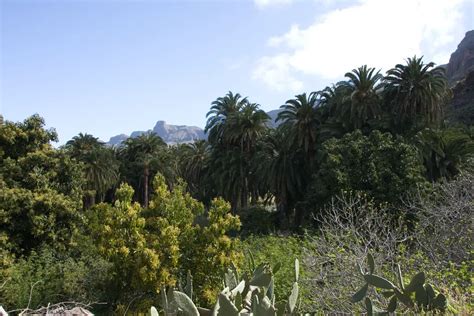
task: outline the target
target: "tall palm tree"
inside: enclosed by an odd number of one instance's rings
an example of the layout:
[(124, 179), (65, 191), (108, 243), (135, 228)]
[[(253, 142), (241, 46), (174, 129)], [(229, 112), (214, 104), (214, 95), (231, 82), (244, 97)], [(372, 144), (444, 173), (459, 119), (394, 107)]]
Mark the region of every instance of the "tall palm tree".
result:
[(338, 84), (347, 89), (350, 94), (350, 119), (355, 128), (360, 128), (371, 119), (379, 118), (380, 113), (380, 102), (379, 93), (382, 87), (381, 82), (382, 76), (379, 71), (375, 71), (375, 68), (368, 68), (366, 64), (345, 74), (345, 76), (349, 79)]
[[(210, 169), (212, 169), (213, 178), (219, 188), (218, 193), (226, 193), (226, 197), (230, 199), (233, 210), (243, 209), (247, 207), (251, 187), (250, 162), (255, 151), (255, 145), (257, 141), (265, 132), (267, 128), (268, 115), (263, 111), (259, 109), (259, 105), (251, 103), (246, 98), (242, 98), (240, 94), (234, 94), (231, 92), (213, 102), (211, 109), (207, 115), (208, 119), (205, 131), (209, 133), (209, 142), (212, 147), (212, 153), (210, 161)], [(223, 188), (227, 188), (227, 192), (224, 192)]]
[(312, 92), (308, 95), (305, 93), (295, 96), (295, 99), (291, 99), (281, 106), (282, 111), (278, 115), (276, 121), (283, 121), (284, 124), (292, 127), (292, 136), (291, 143), (296, 143), (298, 147), (302, 149), (306, 156), (306, 160), (309, 165), (312, 165), (315, 152), (315, 146), (317, 139), (317, 134), (320, 123), (320, 115), (317, 110), (319, 103), (318, 92)]
[(224, 137), (228, 143), (238, 147), (240, 151), (239, 175), (241, 184), (239, 195), (241, 208), (246, 208), (248, 203), (250, 187), (252, 187), (254, 183), (250, 183), (249, 164), (255, 151), (255, 145), (265, 132), (268, 129), (267, 124), (269, 117), (264, 111), (259, 109), (259, 105), (254, 103), (248, 103), (243, 105), (239, 111), (229, 115), (226, 128), (226, 134)]
[(135, 138), (129, 138), (125, 140), (120, 148), (120, 155), (125, 163), (130, 167), (134, 167), (141, 171), (141, 181), (139, 181), (138, 186), (142, 188), (142, 203), (144, 207), (148, 207), (149, 201), (149, 183), (152, 175), (152, 171), (160, 170), (165, 175), (169, 175), (169, 167), (163, 159), (166, 154), (167, 146), (165, 142), (156, 134), (152, 132), (147, 132)]
[(258, 153), (257, 158), (258, 164), (254, 165), (255, 171), (261, 181), (265, 181), (270, 191), (275, 197), (280, 225), (289, 222), (291, 213), (297, 200), (301, 197), (304, 191), (304, 180), (306, 177), (306, 173), (303, 167), (303, 162), (304, 158), (301, 151), (295, 151), (292, 145), (292, 132), (290, 126), (281, 125), (278, 129), (270, 132), (262, 142), (262, 150)]
[(240, 111), (240, 110), (244, 105), (248, 104), (247, 98), (243, 98), (239, 93), (233, 94), (230, 90), (224, 97), (220, 97), (211, 103), (211, 110), (205, 115), (208, 119), (206, 124), (205, 131), (209, 135), (208, 138), (209, 142), (214, 145), (222, 143), (224, 137), (226, 122), (229, 116)]
[(446, 78), (444, 69), (440, 67), (432, 68), (436, 65), (432, 62), (425, 64), (422, 57), (418, 58), (415, 56), (412, 58), (408, 58), (405, 65), (397, 64), (394, 68), (389, 70), (385, 79), (385, 97), (391, 107), (395, 120), (402, 130), (406, 130), (412, 127), (420, 117), (423, 123), (430, 125), (439, 123), (443, 114), (443, 106), (451, 95), (451, 91)]
[(86, 194), (84, 197), (84, 208), (88, 208), (94, 205), (97, 197), (102, 201), (106, 192), (114, 186), (118, 182), (119, 174), (119, 170), (118, 161), (116, 160), (112, 149), (105, 147), (105, 143), (102, 142), (97, 138), (89, 134), (84, 134), (80, 133), (66, 143), (65, 147), (73, 158), (80, 162), (84, 165), (84, 176), (86, 180)]

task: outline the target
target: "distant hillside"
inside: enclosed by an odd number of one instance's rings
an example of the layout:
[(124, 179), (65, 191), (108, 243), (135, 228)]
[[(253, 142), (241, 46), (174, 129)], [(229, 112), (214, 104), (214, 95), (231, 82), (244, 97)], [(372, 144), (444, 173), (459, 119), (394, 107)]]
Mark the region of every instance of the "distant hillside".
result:
[(278, 115), (281, 111), (281, 109), (278, 109), (267, 112), (267, 113), (270, 117), (269, 127), (276, 128), (279, 124), (280, 126), (280, 122), (275, 122)]
[(152, 130), (144, 131), (133, 131), (130, 135), (122, 134), (111, 137), (107, 144), (111, 146), (116, 146), (129, 137), (136, 137), (142, 134), (150, 131), (155, 133), (163, 139), (167, 144), (186, 143), (192, 142), (201, 139), (207, 139), (203, 129), (195, 126), (178, 125), (174, 125), (168, 124), (164, 121), (158, 121)]

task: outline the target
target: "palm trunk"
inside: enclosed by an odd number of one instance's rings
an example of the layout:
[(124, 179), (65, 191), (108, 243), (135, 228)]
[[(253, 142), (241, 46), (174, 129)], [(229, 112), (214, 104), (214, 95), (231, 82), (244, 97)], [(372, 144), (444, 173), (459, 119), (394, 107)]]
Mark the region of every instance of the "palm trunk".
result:
[(277, 204), (278, 219), (280, 228), (282, 229), (286, 228), (289, 218), (288, 201), (286, 191), (282, 191), (280, 196), (278, 197)]
[(242, 209), (246, 209), (248, 206), (248, 194), (249, 196), (248, 190), (248, 186), (247, 179), (248, 178), (244, 177), (243, 182), (242, 194), (241, 196), (242, 200), (241, 205)]
[(144, 180), (143, 187), (143, 207), (148, 207), (149, 203), (148, 185), (149, 177), (149, 167), (146, 163), (144, 167), (144, 172), (143, 176)]
[(243, 158), (247, 156), (245, 151), (244, 149), (244, 145), (245, 144), (241, 143), (241, 149), (240, 170), (240, 175), (242, 183), (242, 186), (240, 190), (241, 208), (242, 209), (246, 209), (248, 206), (248, 194), (249, 196), (248, 187), (248, 183), (247, 174), (246, 174), (244, 169)]
[(94, 191), (86, 191), (84, 196), (83, 199), (83, 207), (85, 210), (90, 209), (94, 204), (95, 206), (95, 200), (96, 192)]

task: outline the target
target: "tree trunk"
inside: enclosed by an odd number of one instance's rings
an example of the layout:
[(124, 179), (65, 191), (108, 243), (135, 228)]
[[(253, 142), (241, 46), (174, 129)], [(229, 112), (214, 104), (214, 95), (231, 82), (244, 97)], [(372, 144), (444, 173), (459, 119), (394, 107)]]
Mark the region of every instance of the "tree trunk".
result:
[(143, 207), (148, 207), (149, 203), (148, 183), (149, 181), (149, 166), (146, 164), (144, 167), (144, 172), (143, 195)]
[(242, 209), (246, 209), (248, 206), (248, 186), (247, 179), (245, 176), (243, 180), (243, 185), (241, 199), (241, 205)]
[(283, 191), (277, 201), (277, 206), (278, 218), (280, 229), (284, 229), (287, 228), (287, 225), (289, 221), (289, 216), (288, 203), (286, 191)]
[(304, 208), (300, 206), (297, 205), (295, 208), (295, 216), (294, 227), (296, 231), (298, 231), (302, 228), (301, 227), (303, 221), (304, 213)]
[(94, 204), (95, 206), (95, 200), (96, 192), (92, 190), (89, 190), (85, 192), (85, 194), (83, 198), (83, 206), (84, 210), (90, 209)]

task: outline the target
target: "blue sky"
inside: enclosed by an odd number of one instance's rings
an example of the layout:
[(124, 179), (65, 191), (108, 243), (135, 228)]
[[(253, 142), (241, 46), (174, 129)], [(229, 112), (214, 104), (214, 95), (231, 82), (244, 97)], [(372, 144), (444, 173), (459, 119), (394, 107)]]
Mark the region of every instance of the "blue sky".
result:
[(343, 78), (345, 72), (366, 63), (384, 70), (416, 53), (439, 64), (446, 63), (466, 31), (474, 28), (473, 0), (400, 0), (396, 1), (382, 0), (339, 1), (321, 0), (298, 1), (294, 0), (177, 1), (61, 0), (0, 0), (1, 41), (0, 86), (0, 111), (7, 120), (17, 121), (37, 112), (45, 118), (48, 126), (57, 128), (61, 144), (80, 132), (88, 132), (106, 141), (113, 135), (152, 128), (157, 120), (165, 120), (169, 123), (204, 126), (206, 114), (212, 101), (230, 90), (241, 93), (268, 110), (277, 108), (295, 94), (320, 89)]

